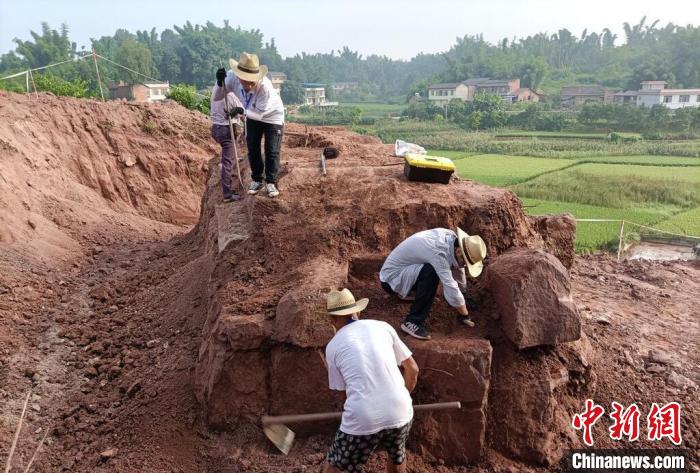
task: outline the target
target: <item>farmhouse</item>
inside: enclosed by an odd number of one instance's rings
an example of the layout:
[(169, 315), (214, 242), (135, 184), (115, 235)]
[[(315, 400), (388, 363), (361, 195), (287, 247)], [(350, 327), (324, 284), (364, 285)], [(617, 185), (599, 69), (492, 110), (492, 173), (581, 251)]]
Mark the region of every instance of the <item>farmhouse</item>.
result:
[(641, 84), (641, 90), (638, 91), (636, 97), (636, 105), (650, 107), (654, 105), (659, 104), (671, 109), (676, 109), (688, 107), (696, 107), (700, 106), (700, 88), (690, 89), (666, 89), (667, 81), (643, 81)]
[(281, 85), (287, 80), (286, 74), (282, 72), (268, 72), (267, 76), (271, 81), (274, 88), (279, 91), (281, 89)]
[(316, 107), (325, 107), (338, 105), (338, 102), (331, 102), (326, 100), (325, 91), (325, 84), (319, 83), (302, 83), (301, 85), (304, 91), (304, 105)]
[(443, 83), (431, 85), (428, 89), (428, 98), (434, 105), (443, 106), (456, 97), (466, 101), (472, 101), (475, 95), (479, 93), (497, 94), (501, 96), (504, 101), (510, 103), (522, 101), (531, 101), (536, 102), (540, 100), (540, 95), (528, 88), (520, 87), (520, 78), (504, 80), (485, 78), (473, 78), (457, 83)]
[(163, 82), (155, 82), (130, 84), (120, 81), (118, 82), (113, 82), (109, 84), (109, 90), (110, 98), (114, 100), (122, 99), (139, 102), (146, 102), (148, 103), (165, 100), (169, 90), (169, 84), (167, 81)]
[(589, 102), (596, 102), (609, 103), (613, 102), (615, 95), (614, 89), (598, 85), (593, 85), (591, 86), (573, 86), (563, 87), (561, 90), (561, 99), (562, 105), (573, 106), (583, 104)]

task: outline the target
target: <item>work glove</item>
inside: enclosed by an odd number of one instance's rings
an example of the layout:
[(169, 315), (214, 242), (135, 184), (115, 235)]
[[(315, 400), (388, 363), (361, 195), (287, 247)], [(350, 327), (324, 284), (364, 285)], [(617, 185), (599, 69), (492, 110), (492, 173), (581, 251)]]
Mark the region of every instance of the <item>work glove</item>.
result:
[(235, 119), (238, 115), (243, 115), (245, 110), (241, 107), (233, 107), (230, 111), (229, 109), (228, 115), (231, 119)]
[(218, 68), (216, 72), (216, 80), (217, 84), (220, 88), (224, 86), (224, 81), (226, 77), (227, 74), (225, 69), (223, 68)]

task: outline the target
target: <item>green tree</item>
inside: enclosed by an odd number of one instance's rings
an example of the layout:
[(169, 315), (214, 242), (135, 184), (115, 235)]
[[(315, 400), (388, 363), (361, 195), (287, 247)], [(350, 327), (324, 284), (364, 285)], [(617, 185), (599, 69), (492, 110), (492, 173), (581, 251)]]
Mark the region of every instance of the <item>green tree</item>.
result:
[(61, 25), (60, 31), (52, 30), (47, 22), (43, 22), (41, 35), (33, 31), (30, 31), (33, 41), (23, 41), (19, 39), (14, 40), (17, 45), (16, 50), (16, 54), (23, 58), (29, 67), (33, 68), (40, 67), (66, 60), (71, 58), (74, 51), (74, 46), (70, 41), (68, 37), (68, 28), (66, 24)]
[(304, 93), (303, 89), (299, 83), (294, 81), (286, 80), (281, 86), (280, 94), (282, 101), (286, 104), (300, 104), (304, 102)]
[(521, 64), (519, 70), (519, 74), (522, 86), (535, 90), (539, 88), (542, 82), (546, 77), (549, 67), (545, 60), (541, 57), (536, 57), (532, 56), (525, 59)]
[(137, 73), (150, 77), (158, 73), (154, 71), (151, 53), (147, 46), (141, 44), (130, 38), (122, 43), (122, 44), (114, 53), (114, 61), (137, 72), (132, 72), (122, 69), (118, 72), (117, 77), (126, 79), (130, 82), (145, 82), (147, 79)]
[(468, 115), (473, 115), (476, 113), (478, 117), (479, 128), (490, 129), (503, 127), (507, 121), (507, 117), (502, 99), (499, 95), (493, 94), (476, 94), (472, 101), (468, 102), (466, 109)]
[(193, 110), (197, 108), (197, 101), (196, 90), (194, 86), (183, 84), (176, 84), (178, 85), (171, 86), (168, 98), (175, 101), (186, 108)]

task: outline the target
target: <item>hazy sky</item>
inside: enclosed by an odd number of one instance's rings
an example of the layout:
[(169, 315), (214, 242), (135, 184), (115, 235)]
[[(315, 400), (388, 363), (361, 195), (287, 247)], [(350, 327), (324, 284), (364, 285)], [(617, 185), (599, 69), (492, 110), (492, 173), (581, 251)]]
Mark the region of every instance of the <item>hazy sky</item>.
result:
[(459, 35), (483, 33), (488, 41), (494, 42), (504, 37), (525, 36), (539, 32), (553, 32), (562, 27), (568, 28), (578, 37), (585, 27), (590, 31), (600, 31), (607, 26), (622, 39), (622, 22), (637, 23), (642, 16), (683, 25), (700, 23), (700, 0), (578, 0), (482, 0), (478, 1), (416, 0), (351, 0), (257, 0), (241, 1), (189, 0), (185, 1), (113, 0), (0, 0), (0, 54), (14, 49), (13, 38), (30, 39), (30, 30), (40, 31), (40, 23), (45, 20), (56, 30), (63, 21), (69, 25), (71, 40), (87, 46), (90, 38), (113, 34), (118, 27), (132, 31), (155, 28), (159, 31), (189, 21), (195, 24), (209, 20), (220, 26), (226, 18), (234, 26), (261, 29), (267, 41), (273, 36), (283, 57), (300, 52), (327, 52), (347, 46), (364, 54), (374, 53), (407, 59), (421, 52), (429, 53), (447, 50)]

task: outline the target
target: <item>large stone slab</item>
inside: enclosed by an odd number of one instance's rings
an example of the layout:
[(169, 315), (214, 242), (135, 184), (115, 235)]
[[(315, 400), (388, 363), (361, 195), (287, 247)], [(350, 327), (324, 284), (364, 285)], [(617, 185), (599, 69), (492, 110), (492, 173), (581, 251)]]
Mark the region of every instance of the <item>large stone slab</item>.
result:
[(413, 395), (415, 403), (427, 403), (457, 401), (462, 402), (462, 409), (430, 412), (417, 414), (412, 435), (416, 443), (414, 447), (423, 455), (436, 460), (442, 460), (449, 465), (460, 465), (475, 461), (483, 454), (486, 426), (486, 411), (488, 396), (492, 350), (490, 343), (483, 339), (446, 339), (438, 338), (426, 342), (408, 341), (420, 370), (418, 385)]
[(585, 399), (594, 393), (596, 382), (592, 367), (594, 360), (594, 350), (585, 336), (576, 342), (561, 344), (552, 350), (543, 350), (525, 354), (509, 344), (498, 346), (493, 361), (493, 371), (489, 395), (488, 418), (489, 441), (491, 447), (512, 458), (527, 462), (549, 466), (557, 464), (567, 449), (582, 448), (579, 435), (571, 427), (571, 410), (581, 408)]
[(326, 311), (326, 295), (332, 289), (339, 289), (345, 287), (348, 275), (348, 263), (340, 263), (324, 258), (317, 258), (304, 265), (299, 272), (306, 275), (303, 279), (299, 280), (296, 286), (287, 292), (280, 300), (277, 306), (272, 339), (279, 342), (289, 343), (301, 347), (317, 348), (325, 346), (333, 336), (334, 332)]
[(216, 383), (211, 387), (207, 401), (207, 420), (210, 426), (217, 428), (225, 427), (240, 417), (250, 415), (257, 417), (265, 413), (268, 401), (266, 381), (269, 361), (264, 353), (260, 351), (239, 351), (233, 353), (230, 359), (221, 365), (222, 369), (216, 379)]
[[(328, 386), (328, 374), (321, 354), (323, 349), (304, 349), (287, 345), (279, 345), (272, 348), (270, 360), (270, 391), (274, 394), (270, 395), (269, 411), (270, 415), (305, 414), (323, 412), (342, 412), (345, 396), (344, 392), (330, 390)], [(339, 419), (330, 421), (293, 423), (288, 425), (298, 436), (322, 434), (330, 436), (340, 425)]]
[(526, 249), (515, 249), (498, 256), (487, 268), (488, 283), (493, 294), (500, 317), (501, 328), (509, 339), (520, 349), (543, 345), (554, 345), (558, 343), (574, 341), (579, 339), (581, 330), (579, 315), (571, 296), (570, 281), (568, 273), (560, 261), (552, 255), (540, 250)]

